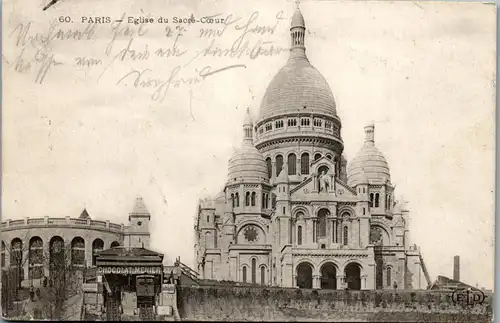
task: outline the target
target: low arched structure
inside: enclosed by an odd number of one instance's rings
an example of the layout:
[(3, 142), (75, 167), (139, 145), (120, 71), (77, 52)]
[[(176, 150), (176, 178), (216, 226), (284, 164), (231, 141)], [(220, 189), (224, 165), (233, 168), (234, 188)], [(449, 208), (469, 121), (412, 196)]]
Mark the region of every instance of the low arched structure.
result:
[(308, 262), (303, 262), (299, 263), (296, 268), (296, 283), (297, 287), (301, 288), (305, 288), (309, 289), (313, 288), (313, 276), (314, 266)]
[(362, 265), (354, 261), (349, 263), (344, 267), (344, 272), (346, 285), (347, 289), (352, 290), (361, 290), (362, 286), (361, 285)]
[(323, 263), (320, 268), (320, 288), (323, 289), (337, 289), (337, 277), (338, 267), (333, 262), (329, 261)]

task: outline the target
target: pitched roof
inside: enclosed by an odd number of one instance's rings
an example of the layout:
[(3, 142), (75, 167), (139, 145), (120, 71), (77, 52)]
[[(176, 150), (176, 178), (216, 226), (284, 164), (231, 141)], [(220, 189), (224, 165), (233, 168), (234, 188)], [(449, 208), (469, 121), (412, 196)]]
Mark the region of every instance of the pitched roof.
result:
[(444, 276), (438, 276), (436, 280), (432, 285), (430, 288), (431, 289), (437, 290), (442, 289), (450, 289), (465, 288), (469, 288), (476, 289), (476, 288), (472, 286), (457, 280), (452, 279)]
[(131, 214), (150, 214), (144, 202), (142, 197), (137, 197), (135, 203), (133, 210)]
[(79, 217), (81, 219), (86, 219), (90, 218), (90, 217), (86, 209), (86, 207), (82, 212)]
[(130, 247), (118, 246), (119, 247), (115, 247), (108, 249), (104, 250), (98, 253), (98, 256), (118, 256), (125, 257), (129, 256), (132, 257), (155, 256), (161, 257), (165, 256), (161, 253), (160, 253), (150, 250), (143, 248), (134, 248)]

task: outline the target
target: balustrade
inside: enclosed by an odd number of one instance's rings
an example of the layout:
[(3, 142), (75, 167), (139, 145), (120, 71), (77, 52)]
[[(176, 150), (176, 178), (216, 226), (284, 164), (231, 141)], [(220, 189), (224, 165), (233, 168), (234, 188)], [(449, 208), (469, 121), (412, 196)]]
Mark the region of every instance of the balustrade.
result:
[(81, 226), (88, 227), (106, 228), (112, 231), (117, 231), (122, 232), (125, 228), (123, 224), (110, 223), (109, 221), (104, 221), (65, 217), (67, 218), (53, 218), (46, 217), (42, 218), (28, 218), (21, 220), (8, 220), (0, 223), (0, 228), (3, 229), (17, 228), (35, 226), (51, 225), (55, 225), (68, 226), (66, 225), (81, 227)]

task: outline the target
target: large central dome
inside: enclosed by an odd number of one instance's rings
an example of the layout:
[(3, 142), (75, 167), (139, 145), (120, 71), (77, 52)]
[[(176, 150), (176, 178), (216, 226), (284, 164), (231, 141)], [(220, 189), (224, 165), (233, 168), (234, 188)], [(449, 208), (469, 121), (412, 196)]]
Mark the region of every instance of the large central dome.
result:
[(260, 114), (261, 120), (270, 117), (300, 110), (305, 110), (304, 112), (318, 113), (332, 115), (336, 115), (336, 108), (333, 95), (327, 82), (318, 70), (310, 64), (307, 58), (300, 59), (296, 58), (288, 60), (287, 64), (280, 70), (270, 83), (262, 100)]
[(276, 75), (270, 83), (262, 100), (260, 111), (260, 120), (275, 116), (300, 111), (308, 113), (315, 113), (336, 116), (336, 107), (333, 95), (327, 81), (317, 69), (311, 65), (305, 54), (305, 25), (304, 20), (300, 11), (296, 11), (292, 19), (291, 29), (291, 43), (290, 57), (285, 65)]

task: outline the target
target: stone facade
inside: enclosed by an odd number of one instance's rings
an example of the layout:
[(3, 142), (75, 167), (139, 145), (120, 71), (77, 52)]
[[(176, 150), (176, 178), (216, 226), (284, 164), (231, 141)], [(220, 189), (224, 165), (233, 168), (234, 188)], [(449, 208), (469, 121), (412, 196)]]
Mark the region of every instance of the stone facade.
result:
[(310, 63), (305, 53), (305, 20), (298, 9), (292, 19), (290, 56), (286, 64), (271, 81), (262, 101), (259, 119), (254, 124), (249, 109), (243, 123), (244, 138), (241, 148), (230, 158), (227, 180), (223, 190), (214, 198), (200, 199), (195, 227), (196, 244), (195, 253), (197, 268), (203, 278), (254, 283), (273, 286), (336, 289), (412, 289), (425, 288), (430, 282), (420, 251), (409, 243), (409, 213), (404, 201), (395, 201), (395, 186), (391, 183), (389, 166), (384, 156), (375, 146), (375, 125), (365, 126), (365, 142), (354, 159), (348, 164), (343, 155), (344, 144), (341, 137), (341, 123), (333, 96), (326, 80)]
[[(43, 218), (26, 218), (22, 220), (7, 220), (0, 224), (1, 234), (1, 268), (5, 269), (20, 263), (23, 267), (24, 279), (39, 279), (43, 275), (49, 277), (48, 257), (50, 253), (50, 245), (60, 240), (68, 249), (68, 254), (76, 256), (71, 260), (76, 266), (89, 267), (94, 265), (93, 253), (116, 246), (149, 247), (150, 235), (149, 229), (150, 215), (145, 206), (142, 198), (138, 198), (135, 203), (134, 210), (129, 214), (129, 225), (113, 223), (109, 221), (92, 220), (85, 209), (78, 218), (72, 218), (68, 216), (64, 218), (52, 218), (47, 216)], [(18, 253), (23, 255), (17, 258)], [(32, 270), (30, 275), (30, 263)]]

